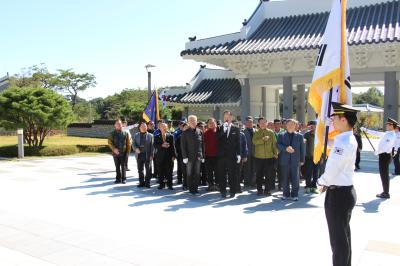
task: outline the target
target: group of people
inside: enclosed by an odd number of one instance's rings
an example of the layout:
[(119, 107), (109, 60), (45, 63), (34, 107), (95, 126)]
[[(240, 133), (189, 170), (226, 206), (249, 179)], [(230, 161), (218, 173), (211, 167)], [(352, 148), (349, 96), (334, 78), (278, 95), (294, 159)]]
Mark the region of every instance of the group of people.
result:
[(294, 119), (268, 121), (261, 116), (256, 122), (252, 116), (246, 117), (243, 125), (233, 119), (231, 111), (225, 111), (223, 115), (223, 121), (217, 121), (213, 118), (208, 119), (206, 123), (198, 121), (196, 115), (191, 115), (186, 119), (180, 121), (177, 130), (173, 129), (171, 125), (161, 120), (156, 122), (156, 129), (153, 122), (141, 122), (138, 127), (139, 131), (132, 136), (120, 119), (115, 122), (115, 130), (109, 135), (109, 145), (112, 150), (116, 167), (116, 183), (126, 183), (127, 160), (132, 149), (135, 153), (139, 178), (138, 188), (150, 188), (151, 179), (156, 178), (160, 189), (167, 188), (172, 190), (174, 185), (173, 178), (174, 163), (177, 163), (176, 183), (193, 194), (199, 193), (199, 185), (207, 186), (207, 191), (214, 191), (218, 190), (223, 198), (227, 197), (228, 191), (231, 198), (244, 189), (251, 189), (256, 188), (259, 196), (270, 196), (274, 190), (283, 190), (282, 199), (298, 200), (300, 177), (303, 176), (306, 181), (306, 193), (318, 193), (316, 184), (318, 176), (319, 166), (313, 162), (315, 121), (310, 121), (307, 127), (303, 127)]
[[(224, 122), (209, 118), (206, 125), (198, 121), (195, 115), (188, 116), (188, 121), (182, 120), (176, 130), (163, 121), (158, 121), (156, 130), (151, 123), (141, 122), (137, 133), (131, 138), (129, 131), (120, 120), (115, 121), (115, 129), (109, 136), (109, 145), (112, 151), (117, 171), (115, 183), (125, 183), (126, 179), (127, 160), (132, 147), (136, 155), (139, 178), (138, 187), (150, 187), (150, 179), (157, 176), (160, 190), (166, 187), (172, 190), (174, 162), (177, 161), (177, 183), (194, 195), (198, 192), (199, 185), (208, 185), (208, 191), (218, 190), (225, 199), (228, 185), (231, 198), (242, 191), (241, 182), (245, 189), (257, 188), (258, 196), (270, 196), (273, 189), (283, 190), (282, 199), (298, 200), (300, 174), (306, 179), (305, 193), (326, 193), (324, 205), (332, 251), (333, 265), (351, 265), (351, 244), (350, 221), (357, 197), (353, 184), (354, 171), (360, 170), (360, 151), (362, 147), (361, 137), (353, 131), (357, 120), (357, 110), (349, 106), (332, 102), (331, 122), (338, 133), (331, 147), (324, 171), (320, 177), (319, 166), (313, 161), (316, 121), (309, 121), (306, 131), (293, 119), (268, 121), (262, 117), (258, 118), (256, 126), (253, 117), (246, 117), (243, 128), (237, 121), (233, 121), (231, 111), (224, 111)], [(380, 132), (360, 127), (361, 131), (380, 137), (379, 145), (375, 152), (379, 157), (379, 170), (384, 191), (376, 196), (385, 199), (390, 198), (389, 189), (389, 163), (394, 156), (395, 174), (399, 174), (400, 135), (398, 122), (390, 118), (386, 122), (386, 132)]]

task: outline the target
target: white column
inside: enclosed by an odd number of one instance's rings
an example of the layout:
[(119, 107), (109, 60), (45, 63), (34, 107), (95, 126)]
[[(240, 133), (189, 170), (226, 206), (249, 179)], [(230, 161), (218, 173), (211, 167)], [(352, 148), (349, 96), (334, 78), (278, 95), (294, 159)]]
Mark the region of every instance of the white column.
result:
[(240, 105), (241, 109), (241, 121), (245, 121), (243, 120), (251, 113), (250, 104), (250, 83), (249, 78), (244, 78), (242, 83), (241, 92), (241, 101)]
[(383, 126), (384, 128), (388, 117), (390, 117), (396, 120), (397, 121), (398, 120), (399, 98), (399, 84), (396, 77), (396, 72), (385, 72), (385, 76), (384, 80), (385, 84), (384, 91), (384, 117)]
[(279, 89), (275, 89), (275, 94), (276, 110), (276, 118), (279, 118), (277, 119), (281, 118), (280, 109), (280, 100), (279, 102), (280, 91)]
[(299, 122), (304, 123), (305, 123), (305, 85), (303, 84), (299, 85), (297, 85), (297, 90), (296, 109), (296, 118)]
[(292, 118), (293, 114), (293, 86), (292, 77), (283, 77), (283, 118), (290, 119), (288, 118)]

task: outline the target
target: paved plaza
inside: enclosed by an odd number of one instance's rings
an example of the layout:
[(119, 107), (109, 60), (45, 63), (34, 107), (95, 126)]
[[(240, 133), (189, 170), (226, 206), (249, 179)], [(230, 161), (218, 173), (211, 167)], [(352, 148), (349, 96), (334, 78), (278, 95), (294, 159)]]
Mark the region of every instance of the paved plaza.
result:
[[(272, 197), (257, 197), (256, 191), (245, 192), (232, 199), (221, 199), (218, 192), (207, 193), (204, 186), (200, 190), (202, 194), (195, 196), (184, 193), (177, 185), (174, 191), (165, 190), (159, 191), (154, 181), (151, 189), (136, 189), (137, 175), (135, 171), (129, 171), (127, 185), (114, 184), (114, 168), (112, 158), (107, 155), (53, 158), (46, 159), (0, 160), (0, 266), (17, 265), (160, 265), (274, 265), (330, 265), (331, 254), (323, 206), (324, 196), (314, 195), (303, 195), (303, 187), (299, 202), (281, 201), (279, 192), (274, 193)], [(377, 171), (377, 158), (369, 151), (364, 151), (361, 172), (356, 173), (355, 181), (358, 197), (352, 220), (353, 264), (363, 266), (400, 265), (400, 236), (399, 223), (400, 187), (399, 178), (393, 177), (391, 183), (391, 200), (376, 199), (374, 195), (382, 190)], [(136, 169), (133, 156), (130, 161), (130, 169)]]

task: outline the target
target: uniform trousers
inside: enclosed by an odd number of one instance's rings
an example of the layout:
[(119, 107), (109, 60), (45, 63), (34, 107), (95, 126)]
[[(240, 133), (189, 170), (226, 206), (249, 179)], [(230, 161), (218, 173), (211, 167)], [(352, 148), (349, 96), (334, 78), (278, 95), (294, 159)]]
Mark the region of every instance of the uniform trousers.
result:
[(390, 180), (389, 175), (389, 166), (391, 158), (391, 154), (387, 153), (383, 153), (379, 154), (379, 169), (382, 185), (384, 194), (385, 193), (389, 193), (389, 184)]
[(348, 186), (344, 187), (338, 187), (334, 189), (328, 189), (326, 193), (325, 202), (325, 213), (327, 221), (332, 252), (332, 256), (333, 266), (350, 266), (352, 253), (351, 244), (351, 238), (350, 221), (353, 209), (356, 202), (356, 193), (353, 186)]

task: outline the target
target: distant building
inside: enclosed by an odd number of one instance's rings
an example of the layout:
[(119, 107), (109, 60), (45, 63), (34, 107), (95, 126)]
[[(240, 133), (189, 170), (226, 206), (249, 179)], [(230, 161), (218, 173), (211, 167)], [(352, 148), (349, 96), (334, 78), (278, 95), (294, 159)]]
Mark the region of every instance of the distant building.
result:
[(183, 116), (186, 117), (193, 114), (197, 115), (199, 119), (206, 120), (211, 117), (218, 119), (222, 119), (222, 114), (225, 109), (232, 110), (235, 116), (240, 115), (241, 84), (232, 71), (216, 69), (209, 69), (204, 66), (201, 66), (200, 70), (186, 86), (186, 89), (176, 90), (169, 90), (166, 92), (168, 105), (176, 106), (180, 106), (184, 108)]
[[(240, 86), (240, 96), (235, 108), (241, 117), (264, 115), (269, 121), (279, 116), (279, 91), (283, 92), (283, 118), (293, 117), (293, 106), (296, 105), (296, 119), (305, 123), (307, 113), (308, 119), (313, 119), (314, 114), (304, 101), (294, 102), (293, 97), (295, 93), (298, 99), (304, 99), (311, 83), (316, 61), (332, 3), (332, 0), (291, 0), (271, 1), (261, 0), (253, 14), (244, 22), (240, 32), (202, 39), (192, 37), (186, 44), (185, 50), (180, 53), (183, 58), (214, 65), (230, 71), (230, 79), (237, 81)], [(347, 25), (352, 87), (384, 86), (385, 100), (384, 107), (385, 122), (388, 116), (399, 119), (400, 44), (400, 0), (348, 0)], [(205, 103), (203, 97), (214, 97), (214, 92), (209, 96), (206, 92), (201, 95), (197, 90), (205, 90), (192, 85), (185, 94), (169, 101), (173, 104), (179, 104), (186, 107), (189, 113), (197, 109), (202, 112), (206, 109), (209, 114), (211, 109), (220, 110), (225, 107), (217, 102)], [(231, 94), (230, 89), (225, 89), (224, 93)], [(223, 76), (213, 78), (221, 80)], [(233, 87), (235, 92), (239, 88)]]

